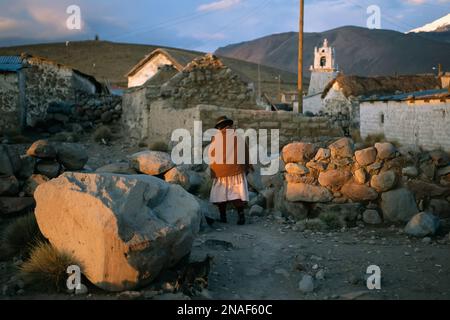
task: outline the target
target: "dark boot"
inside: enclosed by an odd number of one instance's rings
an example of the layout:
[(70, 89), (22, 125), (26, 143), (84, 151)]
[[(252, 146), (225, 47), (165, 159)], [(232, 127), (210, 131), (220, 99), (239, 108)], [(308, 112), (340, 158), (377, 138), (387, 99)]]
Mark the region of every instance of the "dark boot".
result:
[(243, 213), (239, 213), (238, 218), (237, 226), (238, 225), (244, 225), (246, 221), (245, 220), (245, 214)]
[(220, 216), (220, 222), (225, 223), (227, 223), (227, 218), (226, 213), (222, 213), (221, 211)]

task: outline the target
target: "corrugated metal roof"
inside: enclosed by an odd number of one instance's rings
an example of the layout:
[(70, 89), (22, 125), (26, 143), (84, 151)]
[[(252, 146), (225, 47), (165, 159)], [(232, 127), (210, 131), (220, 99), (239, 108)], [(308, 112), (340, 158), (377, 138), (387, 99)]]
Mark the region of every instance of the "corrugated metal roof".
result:
[(405, 93), (395, 95), (377, 96), (373, 96), (361, 101), (403, 101), (417, 99), (431, 99), (436, 98), (434, 99), (445, 98), (450, 97), (450, 93), (449, 93), (448, 89), (441, 89), (437, 90), (427, 90)]
[(23, 66), (23, 61), (21, 57), (19, 56), (0, 56), (0, 71), (12, 72), (16, 72), (20, 70)]

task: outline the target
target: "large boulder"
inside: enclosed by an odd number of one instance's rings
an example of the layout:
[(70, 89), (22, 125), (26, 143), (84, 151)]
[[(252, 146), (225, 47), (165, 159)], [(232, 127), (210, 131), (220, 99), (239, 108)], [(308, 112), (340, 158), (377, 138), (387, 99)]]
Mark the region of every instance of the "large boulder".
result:
[(412, 216), (413, 216), (419, 212), (414, 196), (410, 191), (404, 188), (389, 191), (382, 194), (381, 199), (381, 208), (383, 213), (384, 219), (393, 222), (406, 222), (410, 220)]
[(359, 165), (364, 166), (370, 165), (376, 161), (377, 152), (375, 148), (372, 147), (361, 150), (355, 152), (356, 161), (357, 161)]
[(334, 158), (351, 158), (353, 157), (354, 149), (354, 145), (353, 141), (349, 138), (341, 138), (335, 142), (330, 145), (329, 148), (331, 152), (331, 157)]
[(320, 186), (316, 186), (303, 183), (288, 183), (286, 189), (286, 198), (288, 201), (295, 202), (299, 201), (306, 202), (328, 202), (332, 200), (333, 196), (329, 190), (325, 188)]
[(352, 178), (352, 174), (349, 170), (341, 169), (338, 169), (334, 170), (330, 170), (323, 172), (320, 173), (318, 180), (321, 186), (327, 187), (327, 188), (335, 190), (335, 189), (339, 189), (348, 181)]
[(346, 184), (341, 188), (341, 193), (345, 196), (353, 201), (357, 202), (372, 201), (377, 199), (378, 198), (378, 194), (374, 189), (362, 184), (358, 184), (353, 182), (350, 182)]
[(162, 270), (173, 266), (190, 252), (193, 240), (200, 227), (201, 211), (200, 205), (196, 198), (177, 185), (171, 185), (156, 177), (138, 175), (90, 174), (70, 172), (39, 186), (35, 192), (37, 205), (35, 211), (38, 224), (42, 232), (54, 247), (60, 250), (72, 253), (74, 257), (83, 267), (83, 272), (92, 283), (105, 290), (114, 291), (131, 290), (151, 282)]
[(440, 224), (439, 218), (430, 213), (425, 212), (421, 212), (413, 216), (406, 226), (405, 229), (405, 233), (412, 236), (419, 237), (424, 237), (430, 235), (434, 235), (438, 229)]
[(157, 151), (145, 151), (134, 154), (130, 158), (131, 166), (138, 171), (145, 174), (154, 176), (159, 175), (166, 172), (174, 167), (175, 165), (172, 161), (170, 156), (168, 153)]
[(83, 169), (88, 160), (88, 155), (85, 149), (81, 145), (77, 144), (62, 144), (57, 147), (57, 159), (66, 169), (71, 171)]
[(48, 141), (44, 140), (39, 140), (35, 142), (34, 142), (27, 151), (27, 155), (38, 158), (45, 159), (52, 159), (56, 158), (57, 154), (56, 150), (53, 145), (51, 145)]
[(14, 176), (0, 176), (0, 196), (8, 196), (17, 195), (19, 192), (19, 183), (16, 177)]
[(365, 184), (367, 179), (367, 175), (365, 169), (363, 168), (358, 168), (354, 173), (354, 179), (356, 183), (361, 184)]
[(394, 158), (396, 153), (396, 148), (391, 143), (387, 142), (384, 143), (377, 143), (376, 142), (375, 147), (377, 151), (378, 158), (382, 160)]
[(285, 146), (282, 150), (282, 158), (285, 163), (305, 163), (309, 161), (313, 157), (315, 152), (315, 148), (313, 144), (309, 143), (298, 142), (294, 142)]
[(441, 150), (437, 150), (430, 152), (430, 156), (434, 164), (438, 167), (440, 167), (448, 165), (450, 163), (450, 159), (449, 155), (445, 152)]
[(315, 161), (322, 161), (327, 160), (331, 157), (331, 153), (330, 149), (322, 148), (320, 148), (317, 152), (314, 158)]
[(393, 170), (389, 170), (381, 173), (377, 175), (372, 176), (370, 184), (372, 188), (373, 188), (379, 193), (388, 191), (395, 187), (395, 186), (397, 179), (396, 174)]

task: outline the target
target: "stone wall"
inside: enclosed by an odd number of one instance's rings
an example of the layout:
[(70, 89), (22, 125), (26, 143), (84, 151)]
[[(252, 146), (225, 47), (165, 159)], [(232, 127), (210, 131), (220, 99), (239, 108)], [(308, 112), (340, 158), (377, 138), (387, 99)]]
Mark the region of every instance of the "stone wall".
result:
[(19, 73), (0, 73), (0, 133), (7, 132), (16, 131), (20, 124), (20, 116), (19, 93)]
[[(244, 129), (280, 129), (280, 141), (282, 145), (299, 138), (307, 138), (316, 139), (320, 137), (337, 137), (343, 134), (341, 128), (332, 124), (328, 118), (322, 117), (306, 117), (302, 115), (284, 111), (274, 112), (269, 111), (236, 109), (209, 105), (199, 105), (193, 108), (179, 110), (173, 107), (170, 101), (161, 99), (155, 101), (148, 107), (144, 102), (146, 93), (142, 90), (133, 96), (134, 104), (124, 112), (122, 119), (128, 135), (136, 140), (145, 140), (149, 142), (160, 141), (169, 142), (173, 131), (178, 128), (184, 128), (193, 133), (194, 121), (202, 121), (204, 131), (214, 127), (216, 119), (223, 115), (233, 118), (237, 127)], [(124, 104), (130, 97), (129, 95), (124, 97)]]
[[(361, 136), (364, 138), (370, 135), (382, 134), (390, 141), (396, 141), (403, 145), (413, 145), (423, 147), (425, 150), (442, 149), (450, 152), (450, 102), (447, 98), (446, 103), (438, 100), (407, 102), (397, 102), (393, 101), (385, 102), (365, 102), (361, 104), (360, 111), (361, 122), (360, 126)], [(384, 123), (382, 123), (382, 115), (384, 115)]]

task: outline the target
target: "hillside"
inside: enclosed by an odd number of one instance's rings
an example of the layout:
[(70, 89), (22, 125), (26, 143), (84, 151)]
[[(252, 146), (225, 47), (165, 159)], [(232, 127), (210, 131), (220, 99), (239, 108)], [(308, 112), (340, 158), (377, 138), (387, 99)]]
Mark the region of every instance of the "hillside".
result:
[[(428, 73), (432, 72), (432, 68), (440, 62), (445, 70), (450, 70), (450, 43), (441, 42), (426, 38), (417, 33), (405, 34), (388, 30), (371, 30), (359, 27), (347, 26), (320, 33), (306, 33), (304, 42), (305, 58), (304, 67), (308, 70), (313, 61), (313, 51), (315, 46), (320, 46), (324, 38), (328, 39), (331, 46), (336, 47), (337, 64), (345, 73), (365, 76), (372, 75), (382, 75)], [(231, 45), (217, 49), (216, 54), (263, 64), (296, 73), (297, 64), (298, 33), (291, 32), (273, 35), (250, 41)]]
[[(116, 86), (126, 87), (127, 81), (125, 74), (146, 55), (155, 50), (159, 46), (150, 45), (128, 44), (103, 41), (83, 41), (79, 42), (70, 42), (69, 47), (66, 47), (65, 43), (42, 44), (25, 46), (9, 47), (0, 48), (0, 55), (16, 55), (24, 52), (39, 56), (45, 57), (63, 64), (68, 65), (85, 73), (95, 76), (99, 81), (106, 82)], [(287, 71), (282, 71), (269, 67), (261, 66), (261, 70), (262, 90), (273, 96), (277, 96), (278, 86), (278, 81), (276, 78), (280, 73), (283, 80), (283, 89), (287, 90), (291, 90), (295, 88), (297, 79), (296, 75)], [(257, 84), (258, 78), (258, 65), (256, 64), (234, 59), (225, 58), (224, 62), (233, 69), (238, 70), (252, 80)], [(176, 49), (183, 52), (184, 55), (195, 57), (205, 53)]]

